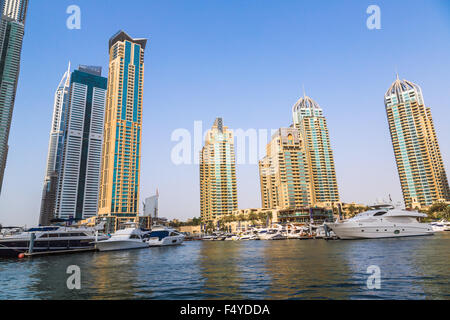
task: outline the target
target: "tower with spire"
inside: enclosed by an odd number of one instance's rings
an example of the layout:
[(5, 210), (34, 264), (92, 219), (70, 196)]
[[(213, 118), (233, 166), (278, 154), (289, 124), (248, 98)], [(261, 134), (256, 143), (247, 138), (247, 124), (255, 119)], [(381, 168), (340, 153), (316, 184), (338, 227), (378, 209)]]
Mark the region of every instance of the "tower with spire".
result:
[(65, 219), (83, 219), (97, 215), (102, 145), (107, 83), (107, 79), (101, 76), (101, 67), (87, 66), (82, 66), (70, 73), (70, 63), (59, 84), (55, 94), (53, 119), (51, 128), (46, 172), (41, 205), (40, 225), (50, 225), (52, 218)]
[(449, 186), (433, 122), (430, 108), (425, 105), (421, 88), (416, 84), (407, 80), (401, 80), (397, 72), (396, 79), (385, 93), (384, 100), (393, 147), (405, 205), (410, 208), (417, 208), (429, 206), (435, 202), (441, 200), (450, 201), (450, 195)]
[(333, 203), (339, 202), (339, 195), (333, 153), (331, 146), (328, 128), (326, 119), (323, 114), (323, 111), (319, 104), (307, 95), (304, 90), (302, 97), (293, 105), (292, 111), (294, 127), (300, 131), (300, 135), (305, 147), (307, 159), (307, 168), (304, 168), (309, 171), (311, 182), (311, 205), (333, 205)]

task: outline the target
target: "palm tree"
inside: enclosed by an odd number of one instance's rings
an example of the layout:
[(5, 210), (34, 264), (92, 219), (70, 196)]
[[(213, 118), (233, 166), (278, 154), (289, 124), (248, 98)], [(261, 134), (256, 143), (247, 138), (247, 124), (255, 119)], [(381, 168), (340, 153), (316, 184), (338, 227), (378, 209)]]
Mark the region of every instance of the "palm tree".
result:
[(214, 230), (214, 223), (212, 221), (208, 221), (207, 225), (206, 226), (206, 230), (208, 234), (210, 230)]
[(248, 220), (250, 220), (251, 221), (254, 226), (257, 219), (258, 221), (258, 215), (256, 213), (252, 212), (248, 215)]
[(442, 217), (448, 209), (449, 207), (446, 203), (442, 202), (435, 202), (428, 210), (428, 214), (430, 218), (436, 218), (438, 219)]
[(352, 203), (348, 208), (349, 216), (350, 218), (354, 216), (356, 211), (358, 210)]
[(273, 224), (272, 223), (273, 213), (272, 211), (268, 211), (267, 214), (268, 219), (269, 221), (269, 225)]
[(258, 212), (258, 217), (261, 222), (264, 223), (265, 223), (265, 222), (267, 219), (267, 212), (260, 212), (259, 214)]
[[(442, 215), (442, 218), (448, 221), (450, 221), (450, 204), (445, 210)], [(0, 228), (1, 230), (1, 225)]]

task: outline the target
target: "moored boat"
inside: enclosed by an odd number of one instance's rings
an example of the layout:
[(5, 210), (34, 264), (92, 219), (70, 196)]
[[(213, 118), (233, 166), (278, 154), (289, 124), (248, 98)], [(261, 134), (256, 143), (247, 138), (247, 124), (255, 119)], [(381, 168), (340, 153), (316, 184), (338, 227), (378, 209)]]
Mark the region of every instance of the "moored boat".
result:
[(126, 250), (133, 249), (148, 248), (149, 244), (146, 242), (144, 237), (148, 232), (144, 231), (139, 228), (130, 225), (130, 226), (124, 228), (113, 233), (109, 239), (95, 242), (96, 248), (100, 251), (105, 251)]
[(325, 223), (327, 227), (331, 230), (341, 239), (372, 239), (398, 237), (418, 236), (433, 235), (433, 230), (430, 224), (417, 222), (417, 219), (427, 217), (427, 215), (418, 212), (396, 209), (392, 207), (377, 208), (361, 213), (350, 219), (333, 223)]
[(157, 246), (168, 246), (179, 245), (183, 243), (185, 236), (177, 231), (173, 229), (162, 226), (153, 226), (151, 232), (146, 235), (145, 236), (146, 241), (150, 247)]
[(12, 257), (17, 256), (21, 253), (31, 252), (35, 253), (42, 252), (50, 252), (65, 251), (94, 248), (93, 242), (97, 240), (105, 240), (109, 238), (106, 235), (99, 233), (97, 228), (77, 227), (48, 226), (40, 227), (26, 229), (19, 228), (7, 230), (0, 235), (0, 257)]

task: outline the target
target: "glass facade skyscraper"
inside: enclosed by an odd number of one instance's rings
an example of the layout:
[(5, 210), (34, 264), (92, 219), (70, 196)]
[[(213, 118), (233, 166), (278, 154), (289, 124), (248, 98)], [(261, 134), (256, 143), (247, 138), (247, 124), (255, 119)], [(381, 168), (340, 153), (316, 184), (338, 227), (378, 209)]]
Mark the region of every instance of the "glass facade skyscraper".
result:
[(450, 201), (450, 195), (449, 186), (433, 122), (430, 107), (426, 108), (421, 88), (417, 85), (407, 80), (400, 80), (398, 76), (386, 93), (384, 99), (392, 142), (405, 204), (409, 208), (428, 206), (439, 200)]
[(57, 189), (58, 179), (62, 164), (62, 158), (65, 134), (66, 132), (66, 120), (68, 109), (70, 82), (70, 62), (68, 68), (68, 69), (64, 74), (56, 90), (54, 100), (54, 107), (51, 127), (47, 160), (46, 172), (44, 180), (44, 185), (42, 194), (41, 207), (39, 222), (40, 225), (49, 225), (55, 214), (55, 210)]
[(2, 13), (0, 20), (0, 193), (1, 193), (9, 146), (8, 142), (15, 99), (20, 67), (20, 63), (25, 21), (28, 4), (28, 0), (2, 0), (0, 2)]
[(82, 219), (97, 215), (102, 145), (107, 83), (107, 79), (101, 76), (101, 67), (81, 66), (73, 72), (69, 78), (65, 74), (55, 96), (55, 105), (49, 147), (48, 163), (41, 207), (40, 225), (48, 224), (52, 218), (69, 219), (69, 218)]

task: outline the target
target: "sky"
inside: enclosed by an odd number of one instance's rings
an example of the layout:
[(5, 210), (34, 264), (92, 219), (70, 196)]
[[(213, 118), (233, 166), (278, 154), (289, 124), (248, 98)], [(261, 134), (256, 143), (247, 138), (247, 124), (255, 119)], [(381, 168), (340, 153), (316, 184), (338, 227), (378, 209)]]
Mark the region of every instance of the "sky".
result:
[[(177, 143), (170, 138), (178, 128), (193, 132), (195, 121), (202, 121), (203, 131), (211, 127), (216, 117), (223, 117), (225, 125), (233, 129), (275, 129), (292, 124), (291, 108), (303, 93), (303, 85), (307, 94), (320, 104), (327, 119), (335, 161), (339, 190), (342, 201), (370, 204), (391, 194), (394, 201), (402, 200), (401, 191), (383, 102), (384, 94), (394, 80), (398, 69), (400, 78), (410, 80), (422, 87), (426, 105), (431, 108), (447, 172), (450, 168), (450, 101), (448, 97), (450, 80), (450, 2), (445, 0), (370, 1), (358, 0), (326, 1), (276, 0), (127, 0), (30, 0), (22, 56), (21, 70), (9, 142), (10, 148), (0, 202), (0, 222), (4, 225), (36, 225), (38, 221), (55, 90), (70, 60), (74, 68), (81, 64), (102, 66), (105, 77), (108, 71), (108, 39), (121, 28), (133, 37), (149, 39), (145, 55), (145, 71), (141, 173), (141, 201), (159, 189), (159, 215), (183, 220), (199, 215), (199, 169), (197, 164), (174, 164), (170, 154)], [(261, 206), (258, 165), (249, 163), (237, 165), (238, 208), (257, 208)], [(72, 4), (81, 8), (81, 29), (69, 30), (65, 24), (69, 16), (65, 11)], [(366, 25), (368, 6), (379, 5), (381, 12), (381, 29), (369, 30)]]

